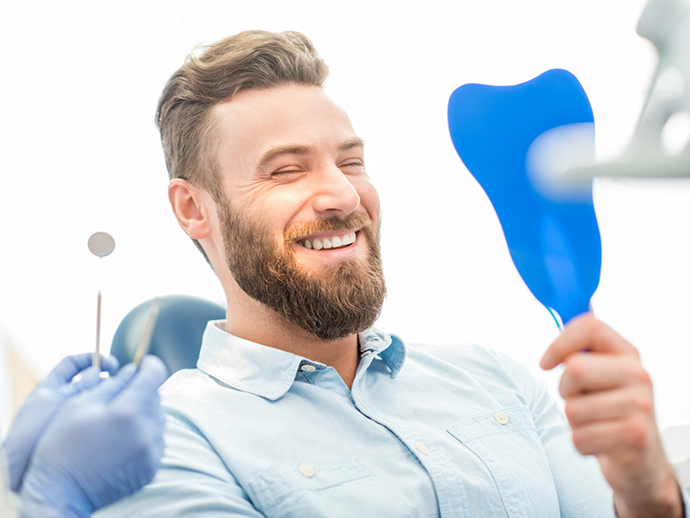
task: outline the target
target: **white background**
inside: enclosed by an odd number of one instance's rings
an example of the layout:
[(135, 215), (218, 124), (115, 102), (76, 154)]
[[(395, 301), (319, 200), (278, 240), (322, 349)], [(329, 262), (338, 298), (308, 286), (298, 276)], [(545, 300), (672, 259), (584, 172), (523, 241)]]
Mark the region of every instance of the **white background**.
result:
[[(367, 167), (380, 192), (383, 206), (383, 254), (389, 294), (379, 326), (412, 341), (452, 344), (470, 341), (508, 352), (538, 372), (538, 359), (558, 332), (550, 316), (524, 286), (509, 257), (500, 226), (487, 197), (457, 157), (448, 134), (445, 109), (451, 92), (464, 83), (517, 84), (552, 68), (566, 68), (578, 77), (591, 99), (597, 126), (598, 158), (612, 158), (625, 147), (639, 115), (656, 58), (652, 45), (634, 33), (645, 0), (471, 0), (410, 2), (356, 1), (121, 1), (4, 2), (1, 13), (0, 132), (0, 333), (39, 377), (44, 376), (63, 355), (92, 349), (95, 338), (95, 302), (99, 283), (103, 288), (103, 342), (108, 345), (118, 324), (131, 308), (155, 295), (185, 293), (223, 303), (223, 294), (213, 273), (173, 219), (166, 197), (167, 174), (153, 118), (162, 86), (192, 48), (246, 29), (299, 30), (308, 35), (332, 68), (327, 90), (349, 113), (356, 130), (367, 142)], [(638, 347), (655, 383), (660, 426), (690, 423), (690, 386), (687, 377), (690, 351), (690, 181), (596, 181), (595, 200), (603, 242), (602, 282), (593, 302), (595, 313)], [(100, 262), (86, 249), (87, 238), (95, 231), (109, 231), (118, 243), (114, 253)], [(547, 376), (552, 387), (558, 383), (553, 373)]]

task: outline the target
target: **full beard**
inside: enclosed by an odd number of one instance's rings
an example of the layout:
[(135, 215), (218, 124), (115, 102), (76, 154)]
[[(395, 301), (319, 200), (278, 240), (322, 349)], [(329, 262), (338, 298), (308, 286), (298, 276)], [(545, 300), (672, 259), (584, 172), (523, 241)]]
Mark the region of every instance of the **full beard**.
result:
[[(261, 220), (233, 209), (226, 202), (221, 205), (220, 218), (228, 267), (239, 287), (247, 294), (295, 325), (325, 341), (336, 340), (370, 328), (379, 316), (386, 293), (381, 261), (378, 228), (373, 228), (368, 214), (356, 212), (343, 219), (333, 218), (306, 224), (295, 224), (286, 229), (282, 249), (276, 246), (267, 226)], [(355, 260), (339, 261), (316, 272), (310, 272), (298, 264), (292, 246), (298, 237), (321, 232), (345, 231), (361, 227), (356, 240), (365, 239), (368, 247), (365, 261)]]

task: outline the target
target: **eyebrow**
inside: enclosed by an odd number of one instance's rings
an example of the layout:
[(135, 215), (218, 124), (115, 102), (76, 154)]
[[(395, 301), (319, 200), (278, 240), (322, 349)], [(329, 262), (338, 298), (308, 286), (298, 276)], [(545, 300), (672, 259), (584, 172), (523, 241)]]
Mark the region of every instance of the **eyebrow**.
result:
[(358, 137), (354, 137), (341, 144), (341, 145), (338, 149), (339, 152), (346, 151), (353, 148), (358, 147), (364, 148), (364, 141)]
[[(310, 150), (309, 146), (297, 145), (285, 145), (272, 148), (264, 153), (257, 162), (256, 168), (259, 169), (265, 168), (270, 162), (281, 156), (288, 155), (293, 155), (302, 156), (307, 154)], [(358, 147), (364, 147), (364, 141), (358, 137), (354, 137), (347, 140), (340, 145), (337, 152), (343, 152)]]

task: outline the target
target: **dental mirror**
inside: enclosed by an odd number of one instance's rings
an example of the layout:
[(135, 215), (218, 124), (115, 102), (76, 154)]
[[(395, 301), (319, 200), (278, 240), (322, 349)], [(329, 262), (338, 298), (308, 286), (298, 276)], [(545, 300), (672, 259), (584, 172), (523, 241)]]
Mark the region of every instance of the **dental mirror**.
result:
[(93, 254), (101, 258), (110, 255), (113, 251), (115, 247), (115, 242), (112, 236), (104, 232), (96, 232), (88, 239), (88, 248)]
[[(111, 254), (115, 247), (115, 242), (113, 238), (110, 234), (103, 232), (96, 232), (88, 239), (88, 248), (93, 254), (101, 259)], [(97, 311), (96, 334), (96, 344), (95, 351), (93, 356), (92, 365), (100, 370), (101, 366), (100, 343), (101, 314), (102, 298), (101, 288), (99, 287), (97, 299)]]

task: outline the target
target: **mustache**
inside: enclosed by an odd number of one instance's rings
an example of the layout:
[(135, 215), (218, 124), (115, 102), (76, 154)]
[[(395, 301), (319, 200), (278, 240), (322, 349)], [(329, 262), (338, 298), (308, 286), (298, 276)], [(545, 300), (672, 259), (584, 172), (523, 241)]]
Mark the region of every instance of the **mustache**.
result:
[(299, 238), (318, 233), (326, 232), (345, 231), (357, 228), (368, 229), (372, 223), (370, 216), (364, 212), (356, 211), (344, 218), (333, 217), (306, 223), (294, 223), (287, 228), (284, 233), (284, 241), (287, 247)]

